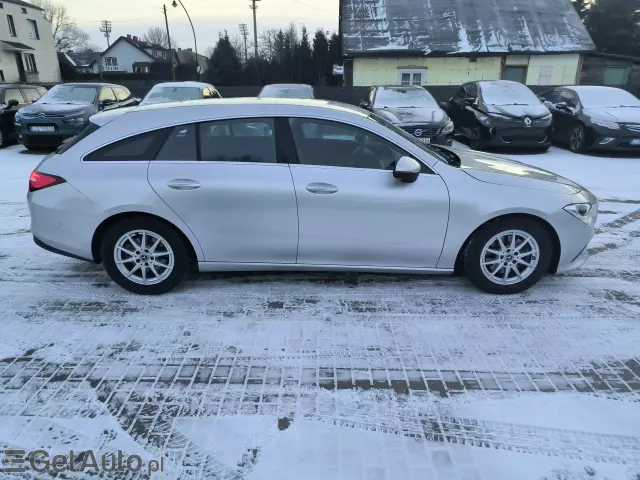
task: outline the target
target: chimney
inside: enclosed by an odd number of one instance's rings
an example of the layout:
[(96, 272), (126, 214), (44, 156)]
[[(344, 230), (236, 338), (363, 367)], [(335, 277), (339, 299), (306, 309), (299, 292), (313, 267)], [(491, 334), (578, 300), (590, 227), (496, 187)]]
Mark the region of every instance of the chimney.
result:
[(192, 48), (187, 48), (187, 51), (192, 52)]
[(133, 36), (133, 41), (137, 43), (138, 42), (138, 38), (137, 36)]
[(127, 34), (127, 38), (128, 40), (132, 40), (132, 36), (129, 34)]

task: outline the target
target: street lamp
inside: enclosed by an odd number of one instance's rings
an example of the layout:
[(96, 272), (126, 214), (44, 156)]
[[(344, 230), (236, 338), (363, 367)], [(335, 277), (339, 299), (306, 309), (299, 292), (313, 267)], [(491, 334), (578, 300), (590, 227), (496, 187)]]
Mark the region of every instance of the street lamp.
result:
[(200, 66), (198, 60), (198, 52), (196, 35), (194, 27), (191, 19), (189, 14), (181, 0), (173, 0), (172, 6), (175, 8), (178, 7), (178, 1), (184, 10), (190, 22), (193, 33), (194, 38), (195, 54), (195, 61), (199, 80), (201, 80)]

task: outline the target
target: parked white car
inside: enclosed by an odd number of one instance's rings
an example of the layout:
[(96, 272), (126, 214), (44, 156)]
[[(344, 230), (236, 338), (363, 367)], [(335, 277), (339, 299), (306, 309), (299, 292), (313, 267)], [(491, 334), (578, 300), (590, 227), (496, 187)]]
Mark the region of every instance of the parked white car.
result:
[(157, 84), (150, 90), (140, 103), (140, 105), (147, 105), (160, 103), (177, 102), (202, 99), (217, 99), (222, 98), (217, 89), (212, 85), (206, 83), (196, 82), (168, 82)]
[(44, 160), (31, 175), (28, 198), (35, 243), (48, 250), (102, 264), (113, 280), (125, 289), (142, 294), (164, 294), (182, 282), (189, 271), (310, 270), (404, 272), (446, 274), (462, 271), (477, 287), (492, 293), (513, 293), (528, 289), (548, 273), (563, 273), (584, 265), (598, 210), (597, 197), (573, 182), (538, 168), (483, 153), (427, 145), (382, 118), (358, 108), (322, 101), (237, 99), (153, 105), (95, 115), (84, 132)]

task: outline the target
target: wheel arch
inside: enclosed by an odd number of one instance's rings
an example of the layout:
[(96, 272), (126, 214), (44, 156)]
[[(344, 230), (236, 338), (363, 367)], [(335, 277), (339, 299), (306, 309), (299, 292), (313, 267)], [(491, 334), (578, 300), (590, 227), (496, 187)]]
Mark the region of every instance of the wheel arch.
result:
[(159, 216), (153, 214), (142, 212), (137, 212), (124, 212), (113, 215), (104, 220), (96, 229), (92, 238), (91, 249), (93, 257), (96, 263), (102, 263), (101, 252), (101, 241), (107, 231), (112, 227), (123, 219), (137, 217), (143, 217), (152, 218), (163, 223), (177, 232), (181, 238), (188, 252), (191, 263), (191, 271), (198, 271), (198, 261), (196, 251), (193, 244), (184, 232), (174, 224), (167, 220)]
[(548, 273), (556, 273), (559, 264), (561, 251), (561, 245), (558, 234), (551, 224), (542, 218), (536, 215), (520, 213), (511, 213), (497, 216), (488, 220), (476, 228), (466, 239), (462, 245), (456, 257), (454, 269), (455, 274), (459, 275), (463, 274), (464, 270), (463, 256), (466, 248), (470, 241), (477, 232), (486, 226), (497, 221), (508, 219), (526, 218), (534, 220), (540, 224), (547, 231), (552, 242), (553, 248), (550, 266)]

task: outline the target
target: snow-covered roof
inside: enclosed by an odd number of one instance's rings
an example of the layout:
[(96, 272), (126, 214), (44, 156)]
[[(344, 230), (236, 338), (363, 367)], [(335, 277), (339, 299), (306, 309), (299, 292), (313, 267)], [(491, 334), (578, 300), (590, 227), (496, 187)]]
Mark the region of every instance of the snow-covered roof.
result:
[(445, 54), (520, 52), (575, 52), (594, 51), (595, 47), (570, 0), (340, 0), (342, 9), (342, 27), (344, 50), (346, 55), (404, 52), (428, 54), (434, 52)]

